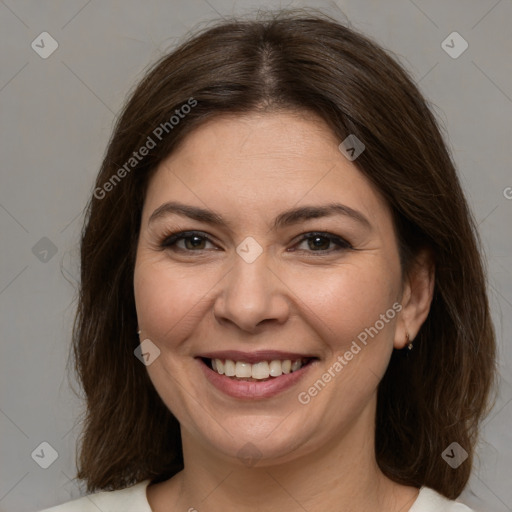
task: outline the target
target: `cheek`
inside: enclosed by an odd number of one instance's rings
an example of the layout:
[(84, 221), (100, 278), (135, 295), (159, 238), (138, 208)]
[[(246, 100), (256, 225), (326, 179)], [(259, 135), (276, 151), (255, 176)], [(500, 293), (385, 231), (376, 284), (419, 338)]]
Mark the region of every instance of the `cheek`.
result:
[[(391, 308), (397, 297), (398, 283), (394, 272), (385, 271), (379, 263), (369, 259), (360, 263), (342, 265), (336, 269), (323, 272), (303, 272), (294, 276), (291, 288), (296, 296), (300, 298), (305, 306), (304, 311), (314, 312), (313, 319), (317, 324), (317, 330), (323, 333), (323, 337), (328, 343), (333, 351), (341, 350), (366, 328), (373, 326), (387, 310)], [(386, 331), (386, 335), (391, 332), (392, 319), (381, 331)]]
[[(394, 327), (397, 313), (393, 306), (396, 302), (397, 281), (394, 274), (384, 272), (378, 265), (346, 265), (345, 267), (324, 276), (316, 276), (314, 286), (312, 279), (304, 283), (301, 292), (306, 304), (318, 317), (315, 329), (323, 339), (328, 355), (317, 374), (302, 385), (298, 399), (301, 404), (309, 404), (309, 411), (318, 411), (304, 419), (306, 424), (325, 412), (326, 408), (330, 411), (324, 422), (326, 434), (336, 431), (347, 419), (356, 416), (360, 410), (366, 406), (375, 394), (378, 385), (387, 368), (393, 348)], [(311, 423), (311, 429), (316, 427)]]
[(207, 276), (196, 269), (174, 268), (165, 260), (142, 256), (137, 261), (134, 276), (134, 290), (137, 314), (139, 326), (144, 331), (144, 335), (163, 347), (171, 345), (173, 339), (182, 339), (186, 337), (188, 332), (197, 324), (198, 317), (201, 313), (201, 301), (212, 287), (214, 283)]

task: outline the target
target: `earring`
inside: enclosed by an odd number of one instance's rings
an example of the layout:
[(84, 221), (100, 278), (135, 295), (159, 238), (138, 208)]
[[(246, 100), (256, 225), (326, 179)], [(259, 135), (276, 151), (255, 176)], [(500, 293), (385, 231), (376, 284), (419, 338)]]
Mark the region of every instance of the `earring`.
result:
[(139, 336), (141, 334), (141, 330), (138, 330), (137, 333)]
[(413, 348), (413, 342), (410, 342), (410, 338), (409, 333), (406, 333), (406, 342), (408, 350), (412, 350)]

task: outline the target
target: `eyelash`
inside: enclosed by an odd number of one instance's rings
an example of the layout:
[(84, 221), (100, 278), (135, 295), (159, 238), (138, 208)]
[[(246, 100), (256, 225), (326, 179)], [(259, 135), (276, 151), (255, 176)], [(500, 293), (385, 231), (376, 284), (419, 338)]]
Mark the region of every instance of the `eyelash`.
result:
[[(202, 232), (194, 231), (180, 231), (182, 232), (171, 233), (167, 233), (159, 244), (162, 249), (169, 249), (174, 251), (187, 252), (202, 252), (208, 249), (189, 250), (175, 247), (176, 243), (181, 240), (187, 240), (197, 236), (213, 244), (215, 244), (208, 235)], [(321, 256), (344, 250), (354, 249), (350, 243), (338, 236), (324, 232), (309, 232), (304, 234), (308, 235), (299, 240), (296, 245), (298, 245), (305, 241), (313, 239), (316, 237), (324, 238), (332, 242), (338, 246), (338, 249), (332, 250), (307, 251), (305, 252), (320, 253)]]

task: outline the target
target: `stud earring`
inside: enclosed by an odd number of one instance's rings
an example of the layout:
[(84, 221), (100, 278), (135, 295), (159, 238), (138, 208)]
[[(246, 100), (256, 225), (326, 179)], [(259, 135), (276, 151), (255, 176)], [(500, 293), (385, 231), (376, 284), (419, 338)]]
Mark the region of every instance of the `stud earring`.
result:
[(413, 348), (413, 342), (410, 342), (410, 338), (409, 333), (406, 333), (406, 342), (408, 350), (412, 350)]

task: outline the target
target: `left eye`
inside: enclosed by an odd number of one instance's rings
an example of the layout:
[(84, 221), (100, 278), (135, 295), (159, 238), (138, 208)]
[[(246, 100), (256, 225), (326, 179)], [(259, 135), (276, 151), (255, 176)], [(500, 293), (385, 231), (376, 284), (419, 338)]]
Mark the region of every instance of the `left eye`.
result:
[(314, 250), (311, 252), (334, 252), (332, 251), (327, 251), (326, 247), (333, 243), (339, 247), (335, 250), (349, 249), (353, 247), (345, 240), (335, 235), (327, 233), (311, 233), (305, 236), (300, 240), (300, 244), (307, 243), (309, 248)]

